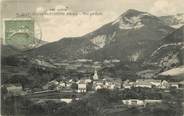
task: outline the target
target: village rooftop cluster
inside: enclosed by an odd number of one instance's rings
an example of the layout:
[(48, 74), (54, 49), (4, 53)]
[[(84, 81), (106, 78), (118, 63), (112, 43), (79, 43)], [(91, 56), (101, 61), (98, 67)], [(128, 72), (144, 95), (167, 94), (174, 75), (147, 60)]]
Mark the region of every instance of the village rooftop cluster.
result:
[[(83, 98), (83, 96), (87, 95), (88, 94), (92, 94), (101, 89), (116, 90), (120, 90), (120, 91), (125, 89), (140, 88), (159, 89), (163, 90), (167, 93), (170, 88), (178, 89), (182, 89), (184, 87), (184, 83), (183, 81), (177, 82), (170, 82), (165, 80), (147, 79), (138, 79), (134, 81), (128, 80), (123, 81), (119, 78), (100, 78), (96, 69), (94, 69), (94, 74), (90, 77), (86, 78), (82, 78), (78, 80), (68, 79), (57, 81), (58, 80), (53, 80), (44, 85), (42, 90), (34, 92), (29, 89), (23, 89), (23, 87), (19, 84), (11, 84), (3, 85), (7, 90), (9, 95), (20, 96), (18, 95), (29, 96), (39, 95), (43, 96), (46, 94), (54, 92), (61, 93), (61, 94), (66, 93), (70, 93), (70, 94), (58, 99), (44, 99), (47, 100), (58, 100), (63, 102), (70, 103), (74, 100), (79, 100)], [(127, 105), (130, 106), (143, 106), (148, 103), (160, 103), (163, 101), (161, 100), (153, 100), (149, 99), (145, 100), (141, 100), (138, 98), (136, 99), (128, 99), (122, 100), (122, 103)], [(73, 95), (75, 96), (70, 96)]]

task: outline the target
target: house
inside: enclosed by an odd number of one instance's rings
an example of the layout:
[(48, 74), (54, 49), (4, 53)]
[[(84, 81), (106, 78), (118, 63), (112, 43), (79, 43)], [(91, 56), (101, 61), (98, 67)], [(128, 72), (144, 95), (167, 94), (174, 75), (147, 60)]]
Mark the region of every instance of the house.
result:
[(39, 59), (34, 59), (36, 60), (32, 61), (41, 67), (46, 68), (44, 67), (52, 68), (56, 68), (56, 66), (49, 62), (45, 61), (42, 59), (43, 60)]
[(114, 63), (119, 63), (121, 61), (118, 59), (112, 59), (111, 62)]
[(113, 80), (103, 79), (104, 80), (93, 81), (93, 89), (95, 89), (96, 90), (105, 88), (106, 89), (115, 89), (115, 85), (116, 86)]
[(76, 82), (78, 84), (82, 82), (86, 84), (92, 83), (92, 80), (89, 78), (83, 78), (81, 79)]
[(83, 78), (77, 82), (80, 83), (78, 82), (83, 81), (87, 84), (92, 82), (92, 80), (91, 79), (86, 77), (87, 78)]
[(109, 86), (108, 85), (108, 89), (111, 89), (112, 90), (116, 88), (116, 86), (117, 85), (113, 84)]
[(120, 89), (122, 85), (122, 83), (121, 79), (105, 78), (107, 79), (102, 79), (104, 80), (105, 88), (110, 89)]
[(60, 81), (59, 84), (60, 87), (66, 87), (66, 82), (62, 81)]
[(49, 88), (49, 85), (47, 84), (42, 87), (45, 91), (46, 90)]
[(112, 83), (108, 85), (104, 85), (103, 88), (110, 89), (111, 90), (115, 89), (115, 85), (116, 84)]
[(66, 84), (66, 88), (71, 88), (72, 84), (72, 82), (67, 81), (65, 82)]
[(162, 103), (162, 100), (154, 100), (148, 99), (144, 100), (134, 99), (129, 99), (127, 100), (122, 100), (123, 104), (133, 107), (144, 106), (148, 104), (157, 104)]
[(62, 81), (60, 81), (56, 88), (57, 90), (61, 90), (65, 88), (66, 88), (66, 82)]
[(79, 82), (78, 85), (78, 91), (79, 93), (83, 93), (87, 92), (87, 85), (84, 80), (83, 80)]
[(165, 80), (164, 79), (161, 83), (161, 87), (159, 88), (164, 89), (165, 89), (169, 88), (170, 84)]
[(182, 88), (184, 88), (184, 81), (180, 81), (179, 83), (179, 87)]
[(103, 89), (111, 89), (111, 90), (115, 89), (115, 84), (113, 83), (104, 83), (106, 84), (102, 83), (101, 84), (97, 83), (99, 84), (93, 85), (95, 87), (92, 87), (96, 90), (105, 88)]
[(123, 84), (123, 88), (127, 89), (131, 89), (132, 85), (133, 84), (128, 83), (124, 83), (126, 84)]
[(148, 88), (152, 88), (152, 84), (150, 82), (143, 80), (137, 80), (134, 85), (134, 87), (139, 87)]
[(146, 99), (148, 100), (144, 100), (145, 104), (155, 104), (162, 103), (162, 100), (152, 100)]
[(93, 81), (93, 87), (91, 87), (95, 90), (101, 89), (104, 88), (104, 80), (100, 80), (96, 81)]
[(59, 82), (55, 80), (53, 80), (49, 82), (41, 88), (45, 89), (43, 90), (52, 89), (59, 89), (57, 88), (59, 84)]
[(162, 84), (162, 81), (161, 80), (147, 79), (140, 79), (136, 80), (136, 81), (134, 86), (137, 87), (141, 87), (152, 88), (153, 87), (160, 88)]
[(129, 82), (129, 80), (125, 80), (127, 81), (124, 81), (123, 85), (122, 83), (123, 88), (127, 89), (131, 89), (133, 87), (134, 83), (135, 82)]
[(107, 88), (110, 86), (114, 84), (114, 83), (108, 81), (104, 81), (104, 87)]
[(74, 82), (73, 79), (71, 79), (67, 82), (72, 83)]
[(130, 106), (135, 106), (133, 107), (138, 106), (145, 106), (145, 104), (144, 100), (134, 99), (129, 99), (127, 100), (122, 100), (123, 104)]
[(93, 81), (93, 89), (95, 89), (95, 90), (104, 88), (107, 89), (111, 89), (112, 90), (116, 88), (119, 89), (121, 88), (122, 83), (121, 79), (106, 78), (102, 79), (101, 79), (97, 81)]
[(100, 89), (103, 89), (105, 87), (101, 85), (98, 85), (93, 88), (96, 90), (96, 91)]
[(104, 85), (105, 83), (105, 81), (103, 80), (99, 80), (97, 81), (93, 81), (93, 84), (96, 85)]
[(91, 83), (93, 81), (90, 79), (85, 79), (85, 83)]
[(58, 85), (60, 83), (58, 81), (54, 80), (51, 81), (47, 84), (52, 85)]
[(111, 63), (111, 61), (106, 59), (106, 60), (103, 61), (104, 65), (105, 64)]
[(68, 104), (72, 102), (73, 99), (69, 98), (62, 98), (59, 100)]
[(90, 59), (77, 59), (76, 62), (92, 62), (92, 60)]
[(114, 81), (115, 87), (116, 88), (120, 89), (122, 86), (122, 80), (118, 78), (119, 79), (115, 79)]
[(177, 82), (170, 82), (170, 86), (171, 88), (175, 88), (178, 89), (179, 87), (179, 83)]
[(157, 88), (160, 88), (162, 83), (162, 81), (160, 80), (149, 79), (146, 81), (149, 81), (152, 85), (153, 86)]
[(23, 95), (24, 94), (22, 85), (20, 84), (8, 84), (4, 86), (6, 87), (8, 94), (9, 94), (17, 96), (18, 95)]

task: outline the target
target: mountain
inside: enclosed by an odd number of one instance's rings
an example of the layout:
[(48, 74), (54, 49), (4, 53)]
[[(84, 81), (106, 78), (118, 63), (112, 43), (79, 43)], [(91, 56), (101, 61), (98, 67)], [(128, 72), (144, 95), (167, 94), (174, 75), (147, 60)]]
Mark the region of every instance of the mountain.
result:
[(25, 54), (30, 55), (32, 57), (43, 56), (47, 58), (51, 58), (60, 60), (65, 59), (71, 59), (80, 58), (84, 57), (84, 55), (91, 51), (95, 50), (95, 49), (97, 46), (92, 43), (87, 39), (83, 37), (74, 37), (72, 38), (64, 38), (60, 40), (55, 42), (49, 43), (40, 47), (26, 51), (25, 50)]
[(161, 19), (159, 20), (161, 20), (166, 24), (174, 28), (179, 28), (184, 25), (184, 13), (180, 13), (180, 14), (165, 16), (158, 17)]
[(18, 54), (21, 52), (20, 50), (12, 46), (8, 45), (1, 45), (1, 56), (4, 57), (5, 57)]
[[(22, 52), (31, 49), (28, 47), (22, 47), (20, 44), (19, 46), (13, 45), (7, 45), (9, 44), (6, 45), (2, 44), (1, 47), (1, 53), (3, 57), (14, 55), (19, 54)], [(36, 40), (39, 41), (39, 45), (35, 46), (38, 47), (39, 47), (43, 45), (48, 43), (48, 42), (41, 40)]]
[(47, 43), (46, 41), (35, 38), (33, 39), (28, 39), (28, 36), (30, 36), (24, 33), (15, 33), (17, 34), (10, 39), (6, 41), (6, 44), (11, 46), (22, 51), (28, 50), (34, 48), (38, 47)]
[(130, 9), (117, 18), (116, 20), (105, 25), (101, 27), (95, 31), (80, 37), (66, 38), (62, 38), (61, 40), (51, 43), (49, 43), (40, 47), (26, 52), (28, 55), (35, 56), (43, 56), (55, 59), (67, 59), (88, 58), (98, 60), (110, 59), (114, 58), (119, 59), (123, 61), (134, 61), (143, 60), (149, 56), (156, 48), (160, 46), (161, 41), (165, 36), (174, 31), (174, 29), (164, 24), (161, 20), (154, 16), (148, 13)]
[(184, 62), (184, 26), (182, 26), (182, 27), (178, 29), (172, 33), (170, 34), (166, 37), (162, 39), (162, 45), (155, 50), (152, 54), (150, 58), (149, 58), (151, 62), (156, 64), (166, 69), (168, 69), (177, 66), (182, 65)]
[[(173, 29), (168, 26), (163, 24), (158, 18), (148, 13), (134, 10), (131, 9), (121, 15), (118, 19), (111, 23), (106, 25), (98, 30), (92, 34), (99, 37), (100, 36), (98, 35), (105, 36), (110, 34), (111, 40), (110, 38), (111, 41), (105, 44), (104, 47), (96, 51), (90, 55), (89, 54), (89, 58), (94, 57), (100, 59), (111, 58), (116, 58), (127, 61), (127, 59), (130, 61), (135, 61), (144, 59), (148, 56), (149, 56), (152, 51), (159, 46), (160, 40), (166, 36), (169, 33), (173, 31)], [(113, 31), (108, 32), (109, 29), (113, 29)]]

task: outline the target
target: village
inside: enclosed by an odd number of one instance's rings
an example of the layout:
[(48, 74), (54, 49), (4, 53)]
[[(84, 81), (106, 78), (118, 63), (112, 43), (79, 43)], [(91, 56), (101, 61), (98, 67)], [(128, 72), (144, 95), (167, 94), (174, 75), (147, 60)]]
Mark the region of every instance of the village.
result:
[[(152, 90), (154, 89), (167, 93), (171, 89), (181, 89), (181, 91), (184, 87), (184, 81), (174, 82), (165, 80), (153, 79), (138, 79), (133, 81), (131, 80), (123, 80), (119, 78), (101, 78), (99, 77), (97, 69), (94, 69), (94, 74), (90, 77), (82, 78), (78, 80), (71, 79), (59, 80), (61, 81), (56, 80), (52, 80), (42, 87), (42, 90), (38, 91), (33, 91), (28, 88), (23, 88), (21, 84), (10, 84), (2, 85), (2, 88), (6, 88), (7, 92), (7, 96), (3, 96), (5, 97), (10, 96), (24, 96), (28, 97), (34, 101), (35, 102), (53, 101), (60, 102), (64, 102), (68, 104), (74, 102), (72, 101), (80, 100), (100, 90), (105, 89), (112, 91), (118, 90), (119, 91), (129, 90), (137, 88), (148, 89)], [(147, 104), (157, 104), (162, 102), (162, 99), (153, 99), (131, 98), (127, 98), (125, 99), (121, 99), (121, 103), (127, 106), (131, 107), (135, 107), (144, 106)]]

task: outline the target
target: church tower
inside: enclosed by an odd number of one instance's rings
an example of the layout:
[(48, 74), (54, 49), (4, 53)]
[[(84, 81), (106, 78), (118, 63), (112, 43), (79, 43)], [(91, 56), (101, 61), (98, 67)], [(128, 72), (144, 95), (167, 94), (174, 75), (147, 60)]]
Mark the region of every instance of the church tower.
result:
[(93, 77), (93, 80), (98, 80), (99, 78), (98, 79), (98, 74), (96, 70), (97, 69), (95, 69)]

